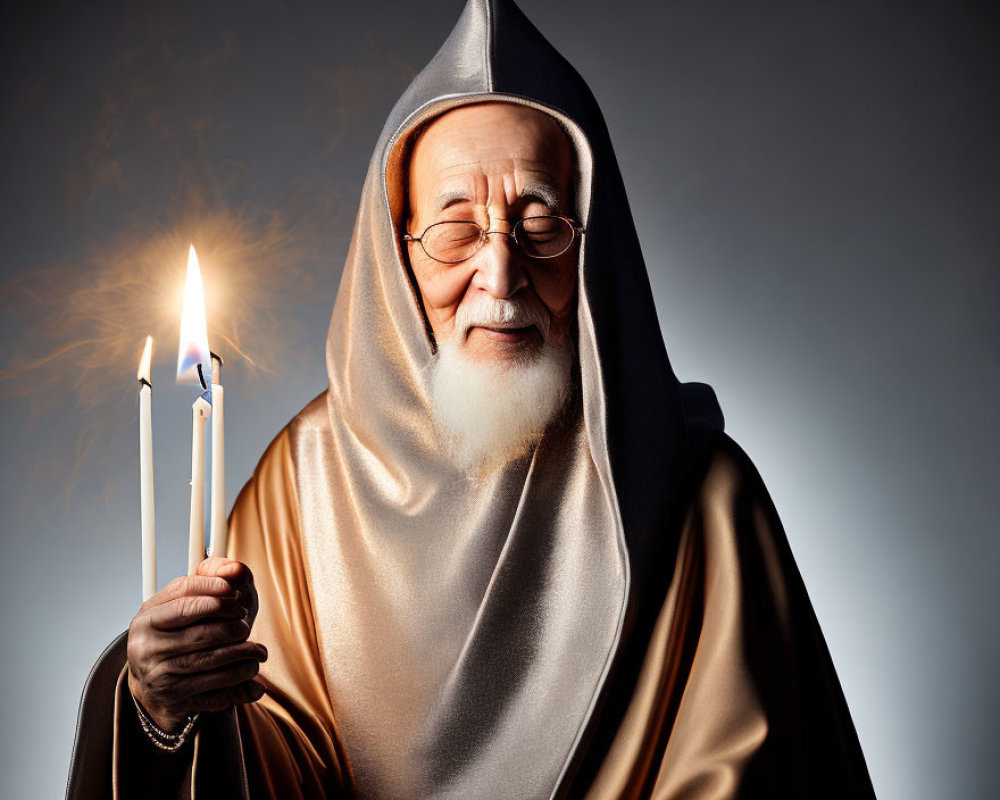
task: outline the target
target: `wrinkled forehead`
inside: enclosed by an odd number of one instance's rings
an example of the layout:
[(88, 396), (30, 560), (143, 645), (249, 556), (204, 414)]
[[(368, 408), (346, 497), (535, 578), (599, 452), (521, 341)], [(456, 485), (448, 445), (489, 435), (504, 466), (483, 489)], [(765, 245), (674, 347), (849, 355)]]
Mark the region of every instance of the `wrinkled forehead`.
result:
[[(556, 123), (552, 130), (553, 136), (564, 136), (569, 142), (572, 174), (569, 182), (572, 205), (567, 211), (585, 225), (589, 211), (591, 164), (590, 147), (581, 130), (567, 117), (554, 110), (537, 103), (513, 96), (494, 94), (483, 94), (441, 100), (426, 106), (410, 118), (389, 144), (384, 161), (384, 174), (386, 196), (392, 221), (397, 231), (403, 230), (407, 207), (408, 176), (415, 145), (424, 133), (447, 113), (460, 107), (490, 103), (501, 103), (525, 106), (544, 113)], [(532, 154), (544, 159), (547, 149), (549, 158), (559, 158), (553, 151), (553, 138), (543, 136), (534, 143), (535, 150)], [(551, 170), (557, 170), (558, 166), (554, 163)], [(469, 143), (474, 149), (478, 143)]]
[(548, 197), (553, 209), (571, 200), (572, 153), (568, 137), (552, 116), (527, 106), (493, 102), (462, 106), (435, 118), (416, 135), (405, 170), (410, 205), (408, 216), (436, 213), (449, 205), (468, 199), (478, 205), (504, 200), (511, 202), (526, 195)]

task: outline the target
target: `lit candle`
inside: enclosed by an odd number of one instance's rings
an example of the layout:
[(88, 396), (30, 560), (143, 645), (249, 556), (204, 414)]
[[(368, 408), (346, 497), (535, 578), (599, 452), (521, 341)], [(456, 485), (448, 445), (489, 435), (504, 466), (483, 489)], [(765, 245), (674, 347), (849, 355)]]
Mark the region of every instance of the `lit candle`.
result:
[(204, 557), (204, 499), (205, 419), (212, 414), (211, 405), (200, 395), (193, 405), (191, 488), (188, 564), (188, 574), (193, 576)]
[(212, 352), (212, 374), (213, 380), (211, 388), (212, 408), (212, 451), (211, 498), (210, 555), (225, 556), (227, 548), (227, 529), (225, 475), (225, 435), (224, 392), (221, 384), (222, 366), (222, 358)]
[(151, 424), (151, 382), (150, 377), (152, 342), (152, 336), (147, 336), (137, 375), (140, 386), (139, 395), (139, 428), (141, 539), (142, 587), (144, 602), (157, 592), (157, 569), (155, 539), (155, 512), (152, 437)]
[(189, 252), (178, 360), (177, 379), (178, 383), (195, 383), (201, 392), (193, 405), (191, 491), (189, 529), (188, 574), (193, 574), (204, 557), (204, 502), (205, 420), (212, 415), (210, 386), (212, 365), (208, 347), (204, 297), (197, 255), (192, 244)]

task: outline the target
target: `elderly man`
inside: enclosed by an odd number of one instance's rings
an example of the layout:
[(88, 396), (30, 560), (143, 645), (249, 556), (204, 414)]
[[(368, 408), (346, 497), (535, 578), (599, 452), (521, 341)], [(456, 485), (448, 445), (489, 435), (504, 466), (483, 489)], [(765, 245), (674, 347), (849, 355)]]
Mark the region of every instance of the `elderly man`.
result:
[(871, 783), (829, 656), (771, 502), (748, 458), (721, 431), (721, 417), (709, 388), (678, 384), (667, 360), (623, 188), (601, 115), (584, 83), (511, 3), (471, 0), (453, 34), (395, 107), (373, 157), (327, 341), (329, 387), (277, 436), (232, 510), (228, 558), (207, 558), (194, 577), (176, 580), (144, 604), (124, 636), (102, 657), (85, 695), (69, 791), (71, 797), (487, 798), (872, 797)]
[(570, 395), (573, 354), (571, 327), (575, 312), (578, 225), (570, 218), (573, 162), (569, 140), (552, 117), (528, 106), (490, 103), (457, 108), (436, 119), (416, 141), (410, 165), (407, 229), (421, 235), (406, 234), (410, 262), (438, 352), (432, 368), (431, 391), (434, 414), (459, 464), (469, 469), (485, 469), (518, 456), (536, 442)]

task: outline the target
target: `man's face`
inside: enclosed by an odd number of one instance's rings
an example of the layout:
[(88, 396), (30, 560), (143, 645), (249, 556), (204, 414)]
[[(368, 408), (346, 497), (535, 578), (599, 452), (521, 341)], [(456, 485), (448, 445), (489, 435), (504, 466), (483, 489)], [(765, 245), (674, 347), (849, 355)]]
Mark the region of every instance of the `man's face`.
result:
[[(409, 233), (419, 237), (430, 224), (447, 220), (472, 220), (487, 230), (510, 232), (516, 221), (529, 216), (554, 214), (568, 217), (573, 163), (569, 141), (552, 117), (529, 107), (505, 103), (485, 103), (457, 108), (434, 120), (419, 138), (412, 152), (409, 173)], [(418, 242), (408, 243), (408, 254), (430, 325), (438, 342), (453, 337), (468, 358), (498, 362), (529, 357), (541, 350), (546, 326), (549, 344), (563, 345), (568, 335), (576, 301), (576, 244), (559, 257), (538, 260), (525, 255), (511, 237), (493, 234), (472, 257), (458, 264), (443, 264), (429, 257)], [(477, 308), (488, 307), (497, 300), (508, 300), (541, 316), (547, 324), (512, 330), (509, 326), (477, 324)]]
[[(456, 264), (443, 264), (429, 257), (419, 243), (409, 242), (408, 255), (438, 347), (431, 374), (430, 391), (433, 413), (456, 464), (471, 475), (482, 474), (528, 452), (571, 397), (574, 347), (568, 333), (575, 308), (577, 247), (551, 259), (532, 259), (510, 237), (491, 233), (482, 247), (466, 260)], [(542, 112), (519, 105), (492, 103), (454, 109), (431, 123), (415, 144), (410, 165), (408, 232), (419, 237), (430, 224), (443, 221), (474, 221), (486, 230), (510, 232), (518, 219), (540, 215), (568, 215), (572, 169), (571, 145), (556, 122)]]

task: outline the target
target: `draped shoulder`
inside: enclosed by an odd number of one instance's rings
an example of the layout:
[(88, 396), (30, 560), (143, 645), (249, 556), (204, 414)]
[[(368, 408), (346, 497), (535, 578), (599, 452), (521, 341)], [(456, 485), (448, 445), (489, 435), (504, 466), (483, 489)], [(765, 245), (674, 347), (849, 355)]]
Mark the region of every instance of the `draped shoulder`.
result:
[(738, 797), (799, 798), (874, 798), (874, 794), (858, 739), (826, 644), (779, 519), (759, 473), (743, 450), (728, 435), (717, 431), (708, 448), (706, 466), (686, 514), (672, 580), (649, 641), (634, 692), (615, 737), (586, 796), (590, 800), (645, 797), (715, 799)]

